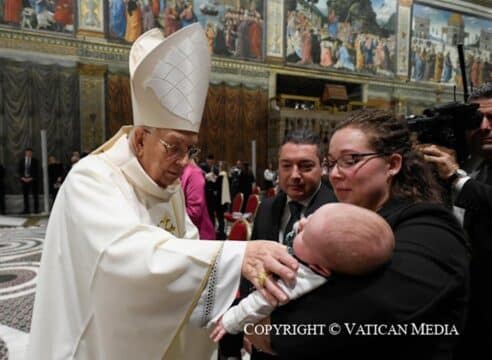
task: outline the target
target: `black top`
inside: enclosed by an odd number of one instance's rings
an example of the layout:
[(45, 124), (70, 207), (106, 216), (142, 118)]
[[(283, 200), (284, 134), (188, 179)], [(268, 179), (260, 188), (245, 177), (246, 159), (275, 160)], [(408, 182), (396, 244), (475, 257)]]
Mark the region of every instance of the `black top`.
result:
[[(468, 288), (468, 256), (462, 231), (452, 214), (442, 205), (424, 203), (412, 204), (406, 201), (394, 200), (385, 205), (380, 213), (389, 223), (395, 234), (395, 247), (393, 256), (388, 264), (376, 271), (362, 276), (332, 275), (330, 281), (299, 299), (277, 308), (272, 315), (272, 324), (319, 324), (324, 325), (324, 335), (298, 336), (271, 333), (272, 346), (282, 359), (418, 359), (450, 359), (459, 336), (422, 336), (423, 324), (433, 324), (424, 328), (427, 333), (445, 330), (449, 333), (462, 332)], [(377, 328), (382, 332), (387, 332), (389, 326), (399, 324), (407, 327), (408, 336), (363, 336), (373, 330), (364, 331), (372, 324), (384, 325)], [(340, 335), (329, 335), (330, 326), (334, 323), (340, 325)], [(359, 330), (358, 335), (348, 335), (348, 328)], [(332, 325), (332, 330), (337, 331), (337, 325)]]

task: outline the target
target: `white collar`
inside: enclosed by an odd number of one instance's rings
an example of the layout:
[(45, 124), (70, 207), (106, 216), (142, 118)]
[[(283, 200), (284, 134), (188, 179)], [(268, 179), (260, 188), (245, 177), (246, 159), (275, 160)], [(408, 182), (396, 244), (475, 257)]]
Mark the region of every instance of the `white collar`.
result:
[(127, 136), (121, 136), (110, 148), (101, 154), (105, 159), (120, 169), (131, 184), (149, 195), (155, 197), (164, 201), (168, 201), (180, 188), (180, 184), (179, 180), (163, 189), (149, 177), (140, 164), (137, 158), (130, 148)]

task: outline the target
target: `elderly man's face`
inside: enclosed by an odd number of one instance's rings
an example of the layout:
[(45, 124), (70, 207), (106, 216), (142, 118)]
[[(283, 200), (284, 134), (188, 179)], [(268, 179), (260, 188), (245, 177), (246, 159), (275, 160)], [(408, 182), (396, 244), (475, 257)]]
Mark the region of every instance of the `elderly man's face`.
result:
[(162, 129), (155, 129), (151, 132), (141, 129), (137, 129), (136, 138), (136, 150), (137, 156), (141, 165), (150, 178), (160, 186), (164, 188), (172, 184), (181, 176), (182, 172), (188, 161), (188, 153), (189, 149), (195, 147), (198, 140), (197, 134), (192, 132)]

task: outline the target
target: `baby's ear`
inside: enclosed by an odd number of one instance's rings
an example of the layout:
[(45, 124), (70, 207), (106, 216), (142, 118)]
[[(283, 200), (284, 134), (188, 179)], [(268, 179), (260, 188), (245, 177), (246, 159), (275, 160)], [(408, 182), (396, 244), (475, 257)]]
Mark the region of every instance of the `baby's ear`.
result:
[(319, 265), (313, 264), (315, 265), (310, 265), (310, 268), (314, 270), (316, 272), (326, 277), (329, 277), (331, 274), (331, 270), (325, 267)]

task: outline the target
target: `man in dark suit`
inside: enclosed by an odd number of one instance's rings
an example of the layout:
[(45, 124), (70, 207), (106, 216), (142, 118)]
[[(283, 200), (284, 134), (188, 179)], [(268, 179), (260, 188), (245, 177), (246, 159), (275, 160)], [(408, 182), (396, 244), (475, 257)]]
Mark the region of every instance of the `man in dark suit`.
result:
[[(295, 223), (302, 217), (307, 217), (324, 204), (336, 201), (334, 194), (321, 180), (323, 151), (321, 140), (317, 134), (305, 129), (300, 129), (287, 134), (279, 150), (278, 161), (279, 192), (275, 197), (263, 200), (256, 215), (252, 233), (252, 240), (259, 239), (277, 241), (290, 246), (293, 238), (292, 230)], [(277, 358), (253, 349), (251, 360), (268, 359), (275, 359)], [(228, 348), (225, 344), (233, 342), (233, 337), (229, 335), (221, 343), (222, 348)], [(248, 285), (242, 282), (240, 291), (244, 295), (247, 291)], [(242, 345), (242, 336), (236, 336), (237, 344)], [(231, 356), (230, 351), (227, 355)]]
[(278, 241), (290, 246), (288, 235), (293, 225), (300, 217), (307, 217), (321, 206), (327, 203), (336, 201), (334, 194), (321, 180), (322, 169), (321, 165), (323, 153), (320, 137), (310, 131), (302, 129), (294, 131), (286, 136), (279, 150), (279, 166), (278, 170), (280, 191), (275, 197), (265, 200), (261, 203), (256, 216), (252, 233), (252, 239), (264, 239)]
[(465, 210), (463, 224), (472, 246), (470, 314), (465, 333), (465, 341), (461, 349), (460, 358), (490, 358), (492, 354), (489, 345), (492, 340), (492, 289), (489, 284), (492, 274), (492, 139), (492, 83), (487, 83), (476, 89), (469, 98), (469, 102), (478, 104), (483, 117), (479, 128), (469, 132), (468, 136), (472, 155), (468, 162), (471, 165), (467, 168), (468, 172), (460, 169), (452, 151), (435, 146), (422, 149), (428, 161), (436, 164), (441, 178), (445, 179), (452, 188), (454, 199), (454, 205)]
[(18, 172), (21, 182), (24, 201), (24, 208), (23, 213), (26, 214), (30, 213), (29, 198), (29, 194), (32, 193), (34, 200), (34, 212), (39, 213), (38, 185), (39, 167), (37, 159), (33, 158), (33, 152), (32, 148), (26, 148), (24, 154), (25, 156), (19, 161), (18, 168)]

